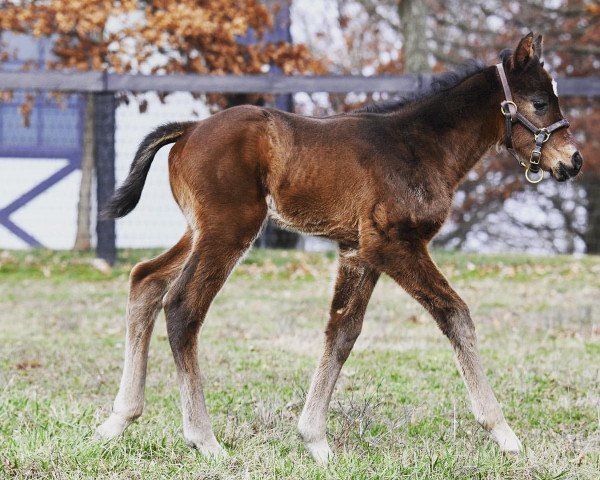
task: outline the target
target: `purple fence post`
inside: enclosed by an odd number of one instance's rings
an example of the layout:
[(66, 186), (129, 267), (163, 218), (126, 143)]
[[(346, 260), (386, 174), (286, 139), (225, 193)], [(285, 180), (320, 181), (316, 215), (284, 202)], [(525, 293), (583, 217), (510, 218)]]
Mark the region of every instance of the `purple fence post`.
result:
[[(269, 219), (266, 223), (257, 241), (257, 245), (263, 248), (269, 247), (280, 248), (295, 248), (298, 244), (300, 238), (299, 234), (278, 227)], [(272, 31), (267, 34), (267, 38), (272, 41), (292, 43), (292, 38), (290, 28), (291, 21), (290, 16), (290, 0), (273, 0), (265, 2), (272, 6), (277, 3), (279, 7), (274, 19), (274, 23)], [(284, 94), (282, 95), (274, 95), (274, 101), (275, 107), (281, 110), (289, 112), (294, 112), (293, 94)], [(271, 66), (271, 75), (282, 75), (282, 70), (275, 66)]]
[(103, 219), (100, 214), (104, 209), (115, 190), (115, 122), (116, 100), (113, 92), (94, 93), (94, 123), (95, 163), (97, 183), (97, 200), (98, 212), (96, 228), (97, 238), (96, 255), (113, 266), (116, 259), (116, 236), (114, 219)]
[[(280, 10), (275, 17), (275, 22), (273, 36), (276, 41), (282, 41), (292, 44), (292, 39), (290, 27), (291, 22), (290, 13), (290, 5), (288, 0), (279, 1)], [(290, 112), (294, 112), (293, 95), (289, 94), (284, 95), (275, 95), (275, 104), (278, 109)], [(281, 71), (277, 69), (276, 73), (281, 75)]]

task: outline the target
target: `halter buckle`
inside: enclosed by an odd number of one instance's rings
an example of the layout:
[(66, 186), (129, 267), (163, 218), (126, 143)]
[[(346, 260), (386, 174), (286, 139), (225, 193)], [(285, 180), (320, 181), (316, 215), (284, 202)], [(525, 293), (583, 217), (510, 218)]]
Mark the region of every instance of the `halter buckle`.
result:
[(541, 153), (542, 152), (535, 149), (531, 152), (530, 156), (529, 163), (535, 165), (539, 165), (541, 157)]
[(542, 181), (544, 177), (544, 170), (540, 170), (535, 174), (539, 174), (539, 177), (535, 178), (530, 178), (529, 173), (530, 173), (530, 169), (528, 166), (525, 171), (525, 177), (528, 182), (532, 184), (536, 184)]

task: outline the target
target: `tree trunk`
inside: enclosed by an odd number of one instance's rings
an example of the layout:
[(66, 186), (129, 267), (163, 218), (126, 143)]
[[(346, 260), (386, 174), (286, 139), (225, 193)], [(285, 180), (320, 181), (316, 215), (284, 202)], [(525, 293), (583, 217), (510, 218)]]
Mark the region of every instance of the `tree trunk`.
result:
[(421, 73), (430, 71), (428, 60), (427, 31), (427, 10), (425, 5), (422, 0), (400, 0), (398, 6), (398, 10), (403, 38), (403, 42), (405, 62), (405, 71), (408, 73)]
[(587, 227), (584, 236), (584, 240), (587, 254), (600, 254), (600, 177), (590, 175), (582, 182), (586, 192), (587, 202)]
[(93, 94), (89, 93), (85, 94), (85, 112), (83, 147), (83, 152), (81, 164), (81, 182), (80, 186), (77, 219), (77, 231), (74, 246), (74, 250), (82, 251), (91, 249), (91, 235), (90, 231), (91, 223), (91, 204), (92, 184), (94, 168), (94, 109)]

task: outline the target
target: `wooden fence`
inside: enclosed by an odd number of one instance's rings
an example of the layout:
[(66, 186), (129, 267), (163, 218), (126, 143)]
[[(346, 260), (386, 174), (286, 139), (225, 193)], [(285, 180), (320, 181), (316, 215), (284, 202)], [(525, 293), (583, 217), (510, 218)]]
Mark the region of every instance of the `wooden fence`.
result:
[[(150, 91), (167, 92), (184, 91), (198, 93), (254, 93), (287, 94), (299, 92), (313, 93), (318, 92), (338, 93), (361, 92), (387, 92), (401, 95), (417, 92), (429, 86), (435, 75), (373, 76), (294, 76), (272, 75), (176, 75), (124, 75), (101, 72), (48, 72), (2, 71), (0, 75), (0, 90), (29, 90), (83, 93), (95, 93), (95, 151), (98, 210), (102, 209), (114, 191), (115, 185), (114, 156), (115, 122), (115, 92), (141, 92)], [(581, 97), (600, 98), (600, 77), (583, 77), (577, 78), (561, 77), (556, 79), (561, 97)], [(99, 219), (96, 226), (97, 236), (97, 254), (112, 264), (116, 257), (115, 221)]]
[[(400, 94), (417, 91), (428, 86), (436, 75), (364, 76), (329, 75), (325, 76), (242, 75), (196, 75), (192, 74), (180, 75), (124, 75), (99, 72), (20, 72), (0, 72), (0, 90), (25, 89), (59, 91), (95, 92), (138, 91), (160, 91), (165, 92), (184, 91), (200, 93), (261, 93), (282, 94), (300, 92), (312, 93), (317, 92), (341, 93), (352, 92), (392, 92)], [(600, 76), (594, 77), (558, 77), (557, 82), (561, 96), (600, 97)]]

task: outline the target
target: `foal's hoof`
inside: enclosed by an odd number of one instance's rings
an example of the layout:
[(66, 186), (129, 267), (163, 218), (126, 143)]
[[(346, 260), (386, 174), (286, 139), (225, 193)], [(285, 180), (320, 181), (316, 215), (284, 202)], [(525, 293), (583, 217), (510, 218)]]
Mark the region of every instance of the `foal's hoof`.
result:
[(120, 436), (127, 427), (131, 422), (131, 421), (124, 419), (113, 413), (106, 421), (97, 428), (93, 438), (97, 440), (109, 440), (114, 438)]
[(330, 448), (326, 440), (314, 442), (306, 442), (305, 445), (307, 449), (317, 464), (322, 465), (327, 465), (328, 461), (333, 458), (333, 453)]
[(191, 447), (199, 450), (202, 455), (208, 458), (219, 459), (228, 457), (228, 453), (216, 440), (212, 441), (203, 441), (205, 442), (190, 439), (186, 439), (187, 444)]
[(507, 425), (493, 430), (491, 433), (492, 438), (496, 441), (499, 446), (501, 452), (512, 455), (517, 455), (521, 453), (523, 448), (521, 442), (511, 428)]

